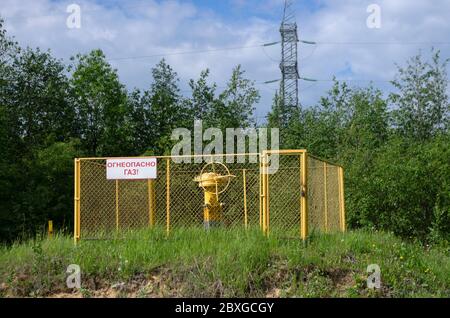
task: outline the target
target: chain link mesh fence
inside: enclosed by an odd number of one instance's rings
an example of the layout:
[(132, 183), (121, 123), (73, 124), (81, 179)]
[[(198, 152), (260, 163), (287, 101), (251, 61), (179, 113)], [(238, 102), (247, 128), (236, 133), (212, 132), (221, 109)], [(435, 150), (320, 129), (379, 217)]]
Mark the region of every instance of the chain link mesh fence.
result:
[[(219, 162), (225, 161), (223, 157), (208, 156), (200, 163), (195, 163), (193, 156), (188, 163), (176, 163), (169, 157), (157, 157), (157, 178), (153, 180), (106, 180), (106, 159), (79, 159), (79, 183), (76, 187), (75, 204), (78, 208), (78, 214), (76, 209), (77, 238), (93, 239), (108, 237), (117, 231), (150, 227), (165, 227), (169, 231), (173, 228), (202, 226), (204, 219), (204, 191), (194, 179), (200, 175), (205, 164), (212, 161)], [(235, 155), (232, 161), (244, 161), (245, 163), (226, 164), (229, 168), (229, 173), (234, 176), (225, 192), (219, 195), (219, 200), (223, 203), (222, 212), (223, 217), (222, 222), (224, 227), (231, 228), (244, 225), (249, 226), (260, 226), (260, 184), (259, 155), (251, 162), (248, 154), (244, 155)]]
[(267, 177), (268, 191), (267, 227), (269, 228), (271, 233), (286, 236), (297, 236), (300, 230), (301, 218), (301, 154), (289, 154), (287, 155), (280, 155), (278, 159), (278, 170), (270, 172)]
[[(233, 177), (226, 191), (219, 195), (219, 200), (222, 204), (222, 226), (226, 228), (247, 227), (261, 227), (262, 231), (291, 237), (306, 236), (308, 232), (345, 230), (345, 220), (343, 194), (342, 168), (308, 155), (305, 151), (279, 153), (279, 169), (274, 173), (264, 175), (262, 155), (253, 155), (251, 162), (250, 154), (234, 155), (233, 157), (211, 156), (200, 158), (202, 162), (194, 161), (194, 156), (188, 158), (192, 162), (178, 163), (170, 157), (157, 157), (157, 178), (152, 180), (106, 180), (106, 158), (75, 159), (75, 240), (107, 238), (121, 231), (151, 227), (163, 227), (169, 232), (173, 229), (185, 227), (203, 227), (205, 196), (204, 191), (194, 179), (201, 174), (203, 167), (209, 162), (224, 162)], [(306, 223), (302, 228), (302, 217)], [(227, 163), (230, 158), (233, 163)]]
[(308, 154), (307, 159), (307, 167), (308, 203), (308, 226), (309, 232), (319, 231), (326, 232), (338, 231), (344, 229), (343, 210), (343, 198), (340, 194), (341, 192), (340, 167), (314, 157)]

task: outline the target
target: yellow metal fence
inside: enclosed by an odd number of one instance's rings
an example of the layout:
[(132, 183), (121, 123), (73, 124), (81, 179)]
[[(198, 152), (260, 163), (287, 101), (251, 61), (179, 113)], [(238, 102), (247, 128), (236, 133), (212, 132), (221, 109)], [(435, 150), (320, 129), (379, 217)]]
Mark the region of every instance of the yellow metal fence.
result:
[[(306, 238), (310, 232), (345, 231), (345, 219), (343, 173), (343, 168), (309, 155), (305, 150), (281, 150), (279, 151), (268, 151), (258, 154), (217, 155), (201, 157), (197, 156), (189, 157), (192, 163), (176, 163), (173, 157), (152, 157), (157, 159), (157, 178), (153, 180), (106, 180), (106, 158), (87, 158), (75, 159), (74, 232), (75, 241), (82, 239), (94, 239), (108, 237), (119, 231), (152, 227), (164, 227), (168, 234), (174, 228), (203, 226), (204, 191), (194, 180), (201, 172), (206, 163), (211, 161), (224, 162), (234, 176), (227, 190), (220, 195), (220, 202), (224, 203), (222, 226), (226, 228), (247, 227), (259, 227), (267, 234)], [(278, 160), (278, 169), (274, 173), (271, 162)], [(200, 159), (202, 163), (194, 163), (194, 159)], [(233, 161), (227, 164), (227, 159)]]

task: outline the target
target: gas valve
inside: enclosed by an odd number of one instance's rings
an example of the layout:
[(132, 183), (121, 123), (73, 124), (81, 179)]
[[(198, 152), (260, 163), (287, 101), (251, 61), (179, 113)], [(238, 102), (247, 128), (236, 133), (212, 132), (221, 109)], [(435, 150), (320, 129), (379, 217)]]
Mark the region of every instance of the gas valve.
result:
[[(219, 194), (224, 193), (230, 184), (231, 180), (235, 176), (230, 174), (229, 170), (224, 164), (216, 162), (217, 163), (212, 162), (204, 166), (200, 175), (194, 178), (194, 182), (197, 182), (204, 191), (204, 203), (203, 207), (204, 221), (204, 227), (208, 230), (213, 227), (220, 227), (222, 224), (224, 203), (219, 202)], [(212, 171), (207, 172), (208, 170)]]

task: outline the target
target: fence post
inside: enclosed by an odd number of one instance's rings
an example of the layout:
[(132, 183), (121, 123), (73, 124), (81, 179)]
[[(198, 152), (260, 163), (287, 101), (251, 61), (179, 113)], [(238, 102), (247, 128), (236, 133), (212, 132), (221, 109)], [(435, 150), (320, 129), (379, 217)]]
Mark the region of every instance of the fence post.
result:
[(52, 238), (53, 236), (53, 222), (54, 221), (50, 220), (48, 222), (48, 238)]
[(266, 186), (266, 212), (266, 219), (265, 217), (266, 225), (266, 235), (269, 236), (270, 230), (270, 193), (269, 174), (269, 156), (267, 152), (266, 155), (266, 166), (265, 170)]
[(324, 166), (323, 167), (324, 188), (324, 223), (325, 233), (329, 232), (328, 231), (328, 202), (327, 183), (327, 163), (325, 162), (323, 162)]
[(149, 216), (149, 223), (150, 227), (154, 227), (155, 223), (155, 193), (154, 180), (148, 179), (148, 196)]
[(267, 183), (267, 155), (265, 150), (262, 155), (262, 168), (261, 172), (262, 186), (262, 196), (263, 200), (262, 205), (262, 229), (264, 234), (266, 235), (267, 233), (267, 217), (268, 199), (267, 194), (268, 190)]
[(262, 184), (263, 186), (262, 175), (262, 163), (261, 156), (259, 156), (259, 198), (259, 221), (260, 229), (263, 230), (262, 222), (263, 204), (263, 191)]
[(75, 158), (74, 161), (74, 242), (75, 244), (79, 241), (80, 237), (80, 159)]
[(246, 178), (246, 169), (243, 169), (243, 184), (244, 202), (244, 219), (245, 229), (249, 228), (248, 227), (248, 219), (247, 202), (247, 195)]
[(299, 168), (300, 188), (300, 197), (299, 204), (300, 222), (299, 226), (300, 225), (299, 229), (300, 233), (300, 237), (304, 237), (302, 235), (303, 230), (303, 226), (302, 222), (303, 218), (303, 175), (303, 154), (299, 154)]
[(170, 159), (168, 159), (170, 158), (166, 159), (166, 229), (167, 235), (169, 235), (170, 229)]
[(115, 208), (116, 226), (116, 231), (120, 230), (119, 229), (119, 180), (115, 180)]
[(308, 235), (308, 205), (307, 198), (308, 192), (307, 194), (308, 189), (307, 178), (307, 152), (305, 151), (301, 156), (301, 227), (300, 232), (302, 240), (305, 241)]
[(344, 171), (342, 167), (337, 168), (339, 169), (339, 197), (340, 223), (341, 231), (344, 232), (346, 231), (346, 227), (345, 206), (344, 185)]

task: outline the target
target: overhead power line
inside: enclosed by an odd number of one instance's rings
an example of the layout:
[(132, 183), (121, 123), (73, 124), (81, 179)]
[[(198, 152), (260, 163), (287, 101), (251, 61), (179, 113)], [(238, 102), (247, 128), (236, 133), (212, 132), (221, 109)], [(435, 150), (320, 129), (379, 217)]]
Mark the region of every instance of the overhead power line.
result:
[[(298, 78), (303, 81), (312, 82), (335, 82), (333, 81), (342, 82), (384, 82), (389, 83), (393, 81), (394, 80), (390, 80), (370, 79), (347, 79), (343, 78), (327, 79), (319, 79), (303, 77)], [(271, 80), (259, 83), (255, 84), (261, 85), (265, 85), (279, 82), (282, 80), (280, 79), (274, 79), (276, 80)]]
[(359, 42), (354, 41), (352, 42), (347, 42), (343, 41), (343, 42), (336, 41), (332, 42), (320, 41), (315, 42), (307, 41), (302, 41), (300, 42), (308, 44), (327, 45), (450, 45), (450, 42), (442, 41), (437, 41), (415, 42), (411, 42), (403, 41), (395, 42), (383, 41), (363, 42), (365, 41)]
[(111, 61), (124, 60), (128, 60), (141, 59), (159, 57), (179, 55), (198, 54), (216, 52), (223, 51), (227, 51), (247, 49), (265, 47), (271, 46), (280, 43), (278, 42), (270, 42), (272, 43), (267, 43), (252, 45), (244, 46), (228, 47), (209, 49), (186, 51), (171, 52), (154, 54), (150, 55), (145, 55), (137, 56), (125, 57), (107, 58)]
[[(256, 48), (263, 48), (275, 45), (280, 43), (280, 41), (276, 41), (278, 42), (273, 42), (253, 45), (230, 47), (196, 50), (188, 51), (184, 51), (161, 53), (146, 55), (123, 57), (107, 58), (111, 61), (131, 60), (151, 58), (158, 57), (173, 56), (180, 55), (199, 54), (226, 51), (231, 51), (247, 49)], [(313, 45), (426, 45), (424, 44), (433, 45), (450, 45), (450, 42), (316, 42), (312, 41), (300, 40), (299, 42), (306, 44)]]

